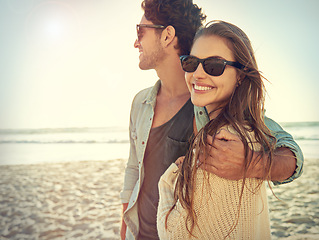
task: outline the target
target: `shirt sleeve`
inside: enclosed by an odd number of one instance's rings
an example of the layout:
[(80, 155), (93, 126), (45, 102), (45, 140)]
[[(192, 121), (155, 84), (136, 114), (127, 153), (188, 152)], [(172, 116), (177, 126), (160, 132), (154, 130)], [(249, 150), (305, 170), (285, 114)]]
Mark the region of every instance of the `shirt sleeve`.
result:
[(137, 137), (136, 130), (134, 126), (134, 122), (132, 119), (132, 111), (134, 111), (134, 106), (132, 103), (132, 107), (130, 119), (129, 131), (130, 149), (129, 156), (125, 171), (123, 188), (120, 194), (120, 198), (122, 203), (128, 203), (132, 194), (134, 188), (139, 177), (139, 168), (137, 155), (136, 148), (136, 141)]
[(303, 171), (303, 167), (304, 157), (302, 152), (300, 148), (291, 135), (285, 131), (283, 129), (280, 125), (271, 119), (267, 117), (266, 116), (264, 120), (266, 125), (270, 130), (274, 137), (277, 139), (276, 148), (285, 147), (290, 149), (294, 154), (296, 158), (296, 168), (294, 174), (289, 178), (283, 181), (274, 181), (272, 182), (276, 185), (287, 183), (288, 183), (299, 177), (302, 173)]

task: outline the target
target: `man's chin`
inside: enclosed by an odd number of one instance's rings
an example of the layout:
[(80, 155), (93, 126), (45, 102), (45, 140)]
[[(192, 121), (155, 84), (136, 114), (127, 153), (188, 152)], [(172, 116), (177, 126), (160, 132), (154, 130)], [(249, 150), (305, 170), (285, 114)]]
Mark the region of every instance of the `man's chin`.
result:
[(139, 64), (139, 68), (142, 70), (147, 70), (154, 69), (148, 65), (147, 65), (140, 63)]

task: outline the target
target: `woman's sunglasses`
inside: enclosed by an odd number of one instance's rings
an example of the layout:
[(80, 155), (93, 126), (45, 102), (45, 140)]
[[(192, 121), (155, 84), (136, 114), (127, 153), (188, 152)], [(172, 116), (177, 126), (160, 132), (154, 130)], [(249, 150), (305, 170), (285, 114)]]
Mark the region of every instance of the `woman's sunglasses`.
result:
[(182, 68), (185, 72), (195, 72), (198, 66), (200, 62), (201, 63), (205, 72), (210, 75), (213, 76), (218, 76), (222, 75), (225, 69), (226, 65), (229, 65), (235, 67), (239, 69), (243, 69), (244, 67), (243, 65), (238, 62), (226, 61), (228, 60), (221, 59), (214, 57), (209, 57), (204, 59), (200, 59), (196, 57), (188, 55), (182, 55), (184, 56), (180, 56), (180, 57)]

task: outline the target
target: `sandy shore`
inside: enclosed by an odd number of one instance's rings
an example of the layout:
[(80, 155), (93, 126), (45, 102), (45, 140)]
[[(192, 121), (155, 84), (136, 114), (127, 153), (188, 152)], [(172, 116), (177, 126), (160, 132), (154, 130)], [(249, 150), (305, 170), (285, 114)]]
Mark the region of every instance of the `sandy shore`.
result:
[[(117, 159), (105, 162), (100, 161), (28, 165), (0, 166), (0, 239), (119, 239), (119, 233), (121, 210), (121, 204), (119, 198), (119, 192), (122, 186), (124, 170), (126, 160)], [(319, 239), (319, 159), (307, 159), (302, 177), (292, 183), (278, 187), (274, 187), (274, 192), (282, 201), (277, 199), (269, 193), (269, 202), (273, 239), (288, 239), (292, 240), (311, 239)]]
[(119, 225), (121, 214), (121, 204), (119, 198), (119, 192), (122, 186), (125, 160), (114, 160), (105, 162), (80, 162), (48, 164), (5, 166), (0, 166), (0, 239), (119, 239)]
[(304, 171), (301, 177), (290, 183), (274, 187), (273, 188), (275, 194), (280, 200), (273, 196), (273, 194), (269, 192), (269, 206), (273, 239), (285, 239), (294, 240), (319, 239), (319, 159), (305, 159)]

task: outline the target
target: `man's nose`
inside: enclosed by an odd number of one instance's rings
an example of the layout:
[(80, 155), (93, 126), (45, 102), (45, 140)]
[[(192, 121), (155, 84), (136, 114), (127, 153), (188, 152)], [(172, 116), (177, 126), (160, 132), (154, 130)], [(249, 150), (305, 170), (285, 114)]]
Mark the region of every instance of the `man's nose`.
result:
[(140, 45), (140, 43), (137, 38), (134, 43), (134, 48), (138, 48)]

